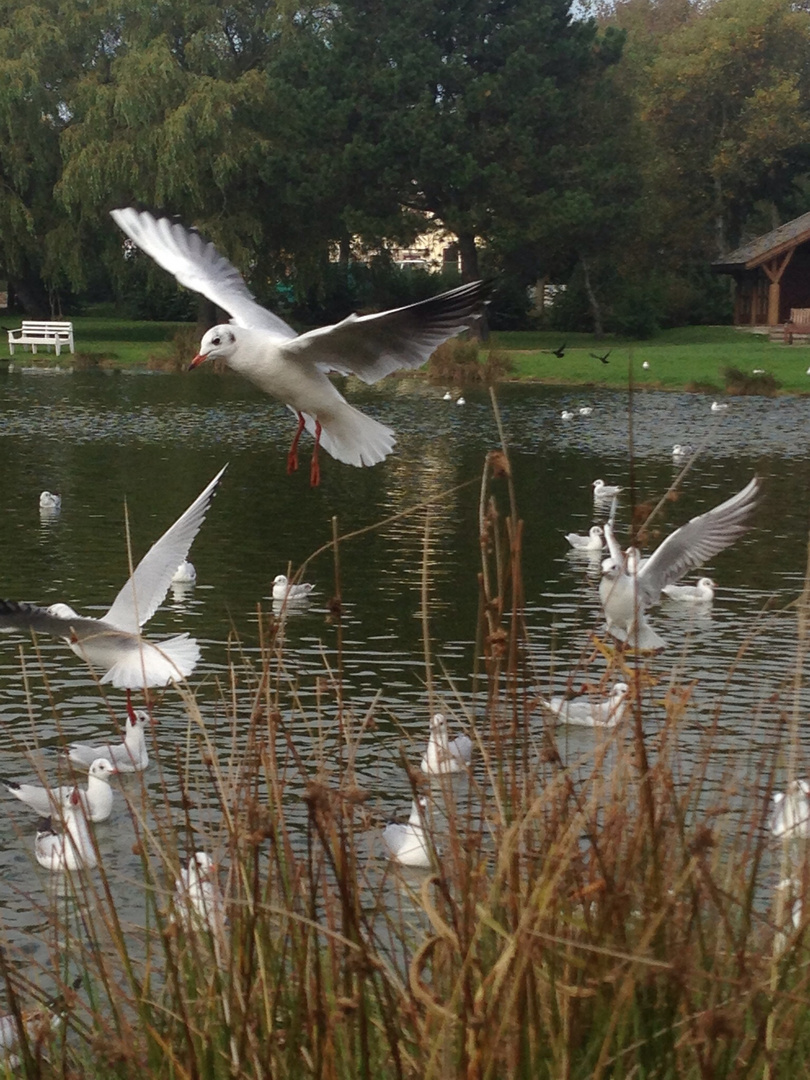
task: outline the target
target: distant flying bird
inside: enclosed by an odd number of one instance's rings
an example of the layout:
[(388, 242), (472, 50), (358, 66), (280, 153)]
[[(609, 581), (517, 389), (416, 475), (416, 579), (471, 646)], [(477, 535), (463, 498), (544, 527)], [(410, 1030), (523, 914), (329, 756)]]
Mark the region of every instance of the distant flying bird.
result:
[(186, 287), (200, 293), (230, 314), (232, 323), (215, 326), (204, 335), (198, 353), (189, 364), (192, 369), (207, 360), (219, 359), (289, 407), (299, 420), (287, 460), (288, 473), (298, 468), (297, 447), (304, 428), (316, 438), (309, 479), (312, 486), (319, 484), (318, 448), (322, 445), (326, 452), (341, 462), (359, 467), (373, 465), (385, 459), (395, 444), (394, 431), (350, 405), (326, 375), (329, 371), (355, 376), (370, 384), (401, 368), (418, 369), (441, 343), (472, 326), (482, 310), (487, 286), (481, 281), (466, 284), (418, 303), (368, 316), (350, 315), (339, 323), (298, 335), (286, 322), (257, 303), (237, 269), (197, 232), (169, 219), (128, 208), (111, 211), (113, 219), (132, 241)]
[(217, 475), (191, 505), (148, 551), (118, 594), (109, 610), (100, 618), (81, 616), (65, 603), (59, 603), (46, 607), (0, 599), (0, 627), (30, 630), (63, 638), (73, 651), (101, 674), (100, 682), (128, 690), (162, 686), (189, 676), (201, 655), (196, 640), (184, 634), (154, 643), (141, 636), (140, 629), (153, 615), (165, 597), (174, 574), (184, 560), (205, 518), (224, 468)]
[(556, 356), (558, 358), (563, 358), (567, 346), (567, 342), (565, 342), (556, 349), (552, 350), (543, 350), (546, 352)]
[(608, 364), (609, 360), (608, 358), (612, 350), (608, 350), (605, 354), (601, 355), (590, 353), (589, 355), (594, 358), (600, 361), (604, 364)]

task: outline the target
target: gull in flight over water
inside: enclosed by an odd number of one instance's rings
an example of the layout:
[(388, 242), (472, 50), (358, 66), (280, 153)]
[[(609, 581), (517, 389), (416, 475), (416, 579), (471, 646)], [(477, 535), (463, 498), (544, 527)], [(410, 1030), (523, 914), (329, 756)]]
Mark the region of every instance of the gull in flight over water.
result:
[(654, 651), (665, 647), (665, 642), (646, 621), (646, 608), (658, 602), (663, 589), (679, 580), (685, 573), (716, 555), (742, 536), (748, 527), (748, 518), (755, 505), (759, 489), (759, 480), (755, 476), (744, 489), (718, 506), (692, 519), (665, 539), (649, 558), (641, 561), (624, 553), (614, 536), (611, 524), (607, 523), (604, 530), (611, 556), (611, 565), (602, 577), (599, 590), (609, 634), (641, 651)]
[(46, 607), (0, 599), (0, 628), (30, 630), (63, 638), (74, 652), (101, 674), (100, 682), (128, 690), (163, 686), (191, 675), (201, 653), (197, 641), (184, 633), (160, 642), (151, 642), (141, 636), (141, 628), (153, 615), (165, 597), (175, 571), (184, 560), (204, 520), (218, 483), (224, 472), (224, 467), (191, 505), (148, 551), (118, 594), (109, 610), (100, 618), (81, 616), (65, 603), (59, 603)]
[(298, 427), (287, 458), (288, 473), (297, 469), (297, 446), (304, 428), (316, 439), (309, 478), (313, 487), (319, 483), (318, 446), (337, 460), (355, 466), (371, 466), (385, 459), (395, 444), (394, 431), (350, 405), (326, 375), (329, 371), (356, 376), (370, 385), (399, 368), (419, 368), (442, 342), (471, 327), (482, 309), (486, 285), (478, 280), (409, 306), (365, 316), (350, 315), (339, 323), (298, 335), (286, 322), (257, 303), (237, 269), (195, 230), (189, 230), (175, 220), (130, 208), (112, 210), (112, 217), (129, 238), (182, 285), (207, 297), (231, 316), (230, 324), (218, 325), (207, 331), (189, 367), (194, 368), (205, 361), (219, 359), (289, 407), (298, 418)]

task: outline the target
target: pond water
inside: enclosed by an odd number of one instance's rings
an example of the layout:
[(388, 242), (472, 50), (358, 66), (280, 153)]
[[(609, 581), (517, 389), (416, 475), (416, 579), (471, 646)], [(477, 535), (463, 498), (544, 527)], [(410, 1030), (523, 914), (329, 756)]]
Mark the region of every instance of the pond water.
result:
[[(499, 443), (489, 395), (471, 392), (464, 407), (442, 399), (442, 389), (415, 380), (389, 381), (380, 389), (349, 387), (350, 399), (397, 431), (397, 452), (379, 467), (357, 470), (322, 458), (322, 486), (310, 490), (306, 466), (289, 478), (284, 465), (294, 426), (290, 413), (234, 376), (139, 374), (0, 375), (1, 561), (0, 596), (44, 604), (65, 601), (83, 613), (103, 614), (128, 575), (124, 500), (135, 562), (227, 461), (229, 469), (190, 556), (199, 574), (195, 588), (171, 595), (148, 625), (150, 638), (187, 630), (203, 644), (203, 659), (191, 680), (212, 738), (229, 747), (232, 735), (221, 701), (234, 640), (248, 665), (256, 660), (260, 630), (258, 604), (269, 613), (272, 580), (331, 540), (334, 518), (340, 535), (388, 522), (340, 545), (344, 699), (359, 717), (373, 708), (376, 726), (357, 750), (359, 775), (384, 816), (406, 814), (412, 793), (401, 763), (401, 750), (416, 764), (427, 739), (428, 706), (420, 613), (423, 551), (428, 524), (430, 627), (439, 697), (456, 727), (479, 706), (470, 698), (478, 605), (478, 484), (485, 455)], [(620, 392), (506, 385), (497, 391), (524, 533), (524, 581), (532, 679), (538, 692), (558, 691), (583, 681), (582, 659), (590, 654), (589, 633), (601, 623), (594, 564), (570, 554), (563, 533), (586, 530), (595, 521), (590, 485), (595, 477), (633, 487), (639, 499), (657, 501), (676, 474), (671, 452), (674, 443), (706, 444), (677, 501), (666, 503), (661, 535), (740, 490), (755, 472), (763, 479), (763, 497), (750, 533), (705, 570), (720, 584), (714, 605), (696, 616), (664, 603), (652, 620), (672, 647), (655, 661), (662, 697), (670, 679), (693, 685), (691, 712), (679, 745), (683, 777), (701, 758), (706, 728), (716, 722), (709, 778), (719, 791), (731, 775), (756, 799), (764, 788), (762, 770), (778, 739), (794, 673), (796, 616), (789, 606), (801, 590), (807, 556), (810, 399), (739, 398), (718, 415), (700, 395), (647, 393), (634, 396), (631, 452), (628, 395)], [(82, 663), (61, 642), (0, 634), (0, 721), (3, 731), (2, 774), (23, 779), (33, 776), (25, 750), (52, 776), (61, 741), (107, 738), (112, 730), (110, 710), (123, 717), (123, 695), (112, 690), (105, 701)], [(305, 577), (316, 586), (309, 603), (289, 614), (284, 635), (289, 684), (314, 714), (334, 715), (322, 702), (325, 664), (334, 662), (337, 630), (327, 611), (336, 586), (331, 553), (312, 560)], [(41, 917), (30, 899), (46, 889), (46, 874), (32, 864), (34, 823), (9, 796), (0, 815), (0, 910), (8, 927), (31, 928)], [(121, 800), (110, 822), (96, 830), (105, 862), (122, 883), (121, 903), (136, 920), (139, 902), (124, 894), (140, 870)], [(159, 706), (156, 738), (163, 749), (182, 745), (187, 731), (186, 711), (176, 691), (168, 690)], [(40, 521), (37, 496), (43, 488), (62, 492), (63, 508), (56, 520)], [(588, 404), (594, 413), (563, 422), (560, 411)], [(565, 742), (575, 757), (585, 735), (572, 732)], [(431, 508), (386, 521), (436, 495)], [(617, 522), (628, 525), (629, 499), (622, 499)], [(217, 825), (200, 809), (199, 825), (214, 832)], [(169, 798), (180, 799), (168, 768)], [(157, 788), (159, 776), (146, 773), (145, 784)], [(296, 735), (305, 754), (309, 734)], [(654, 731), (654, 706), (644, 720)]]

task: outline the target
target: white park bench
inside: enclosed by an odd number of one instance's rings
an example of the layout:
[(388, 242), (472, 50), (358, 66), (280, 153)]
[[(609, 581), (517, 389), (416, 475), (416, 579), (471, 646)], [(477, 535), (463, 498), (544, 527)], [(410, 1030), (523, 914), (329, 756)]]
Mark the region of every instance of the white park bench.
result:
[(15, 345), (31, 345), (32, 353), (36, 354), (38, 345), (53, 346), (58, 357), (63, 346), (68, 346), (70, 353), (74, 353), (74, 347), (73, 326), (71, 322), (23, 320), (21, 328), (8, 330), (8, 342), (10, 354), (14, 354)]

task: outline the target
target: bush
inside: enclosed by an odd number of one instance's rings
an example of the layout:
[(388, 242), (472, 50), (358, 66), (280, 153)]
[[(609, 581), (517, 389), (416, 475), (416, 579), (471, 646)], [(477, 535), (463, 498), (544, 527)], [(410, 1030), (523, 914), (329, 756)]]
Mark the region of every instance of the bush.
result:
[(782, 384), (771, 374), (766, 372), (758, 372), (749, 374), (736, 367), (731, 366), (724, 369), (723, 373), (726, 390), (729, 394), (743, 396), (765, 396), (772, 397), (776, 395)]
[(504, 378), (512, 369), (512, 362), (508, 354), (500, 350), (490, 349), (483, 363), (480, 358), (480, 343), (477, 339), (456, 337), (448, 340), (438, 347), (430, 357), (427, 370), (429, 380), (435, 383), (460, 386), (478, 384), (491, 385)]

